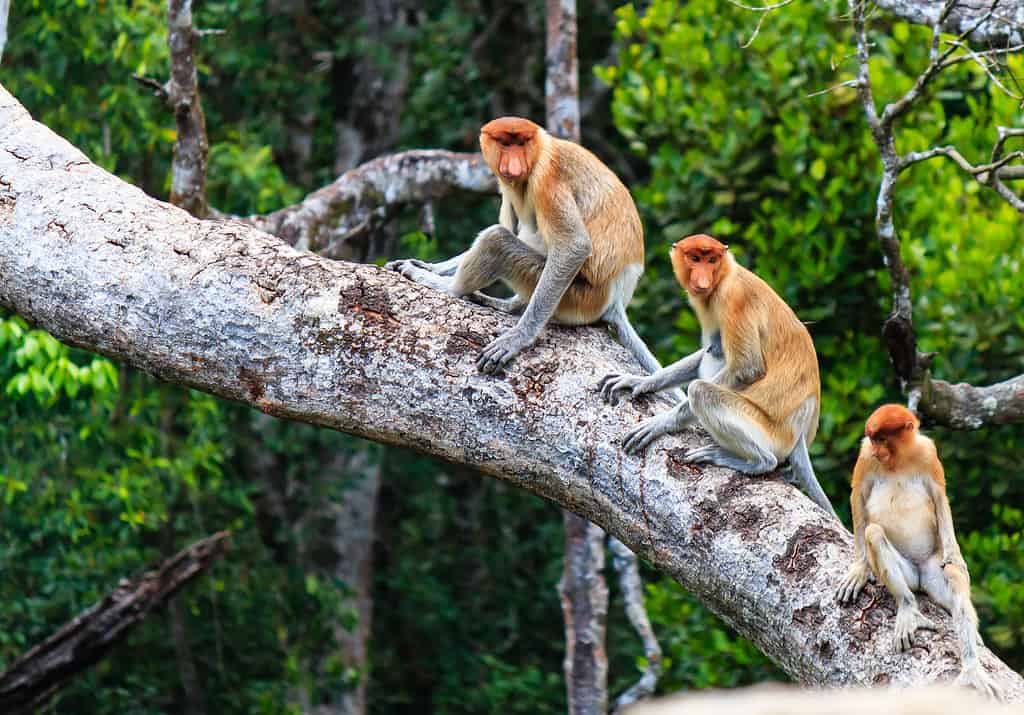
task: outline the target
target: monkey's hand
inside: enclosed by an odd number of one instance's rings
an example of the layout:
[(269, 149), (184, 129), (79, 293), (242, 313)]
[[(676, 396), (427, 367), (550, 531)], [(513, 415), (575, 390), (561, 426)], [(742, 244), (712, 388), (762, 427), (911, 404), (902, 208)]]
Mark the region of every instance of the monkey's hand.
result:
[(489, 344), (481, 353), (477, 361), (477, 366), (480, 371), (486, 374), (493, 374), (503, 367), (514, 357), (524, 349), (530, 346), (534, 340), (521, 330), (514, 327)]
[(836, 597), (839, 603), (844, 604), (850, 603), (856, 600), (869, 579), (871, 574), (870, 569), (866, 561), (862, 559), (856, 559), (852, 565), (842, 583), (836, 593)]
[(631, 399), (647, 392), (645, 376), (623, 375), (613, 373), (605, 376), (599, 384), (599, 390), (604, 400), (613, 406), (617, 405), (621, 396), (628, 392)]
[(970, 687), (990, 698), (1000, 701), (1004, 701), (1004, 690), (981, 666), (976, 660), (971, 666), (964, 668), (956, 679), (955, 684), (962, 687)]
[(415, 267), (435, 273), (440, 273), (436, 265), (429, 262), (418, 259), (398, 259), (400, 260), (389, 261), (384, 264), (385, 269), (400, 272), (406, 267)]

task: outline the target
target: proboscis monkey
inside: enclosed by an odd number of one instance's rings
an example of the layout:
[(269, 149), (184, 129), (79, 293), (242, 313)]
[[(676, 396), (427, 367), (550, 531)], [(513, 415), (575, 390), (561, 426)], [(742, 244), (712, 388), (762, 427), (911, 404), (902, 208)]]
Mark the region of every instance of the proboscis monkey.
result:
[(999, 699), (1003, 691), (980, 665), (976, 651), (980, 639), (977, 616), (970, 597), (970, 576), (955, 537), (950, 505), (946, 494), (944, 472), (933, 441), (919, 432), (919, 419), (904, 406), (892, 404), (879, 407), (866, 422), (865, 435), (853, 473), (851, 499), (855, 544), (855, 559), (836, 596), (842, 604), (855, 601), (871, 575), (885, 585), (897, 603), (894, 644), (898, 652), (910, 648), (917, 628), (934, 629), (935, 625), (920, 612), (913, 591), (923, 591), (952, 614), (961, 650), (962, 670), (956, 681)]
[(610, 374), (601, 381), (600, 389), (605, 399), (614, 405), (623, 393), (633, 397), (690, 381), (686, 400), (667, 411), (641, 423), (625, 437), (624, 450), (636, 453), (661, 435), (678, 431), (697, 420), (711, 435), (716, 444), (692, 450), (683, 457), (686, 462), (709, 462), (753, 475), (767, 473), (788, 458), (796, 479), (813, 501), (835, 517), (835, 513), (816, 477), (807, 451), (817, 432), (820, 402), (819, 370), (813, 342), (805, 326), (766, 282), (735, 262), (726, 245), (704, 234), (688, 237), (672, 245), (670, 256), (674, 271), (701, 323), (702, 349), (648, 376)]
[[(477, 364), (481, 372), (494, 373), (536, 340), (549, 319), (575, 326), (605, 320), (615, 328), (619, 339), (649, 372), (661, 367), (627, 320), (626, 309), (643, 269), (644, 253), (642, 225), (631, 195), (615, 174), (588, 150), (572, 142), (553, 137), (537, 124), (523, 118), (503, 117), (483, 125), (479, 140), (485, 160), (498, 179), (502, 199), (498, 224), (482, 230), (468, 251), (442, 263), (432, 264), (416, 260), (400, 260), (387, 265), (415, 281), (458, 297), (466, 297), (499, 310), (523, 314), (516, 325), (483, 349)], [(477, 292), (499, 281), (508, 285), (516, 294), (510, 299), (498, 299)]]

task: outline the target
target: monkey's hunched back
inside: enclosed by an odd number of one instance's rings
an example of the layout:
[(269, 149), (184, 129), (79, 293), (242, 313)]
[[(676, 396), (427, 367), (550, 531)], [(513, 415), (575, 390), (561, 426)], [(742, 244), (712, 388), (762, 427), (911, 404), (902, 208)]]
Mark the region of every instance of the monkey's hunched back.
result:
[[(581, 276), (592, 284), (605, 283), (630, 264), (644, 264), (643, 229), (639, 214), (629, 191), (613, 171), (589, 150), (575, 143), (548, 135), (550, 140), (558, 144), (559, 151), (552, 156), (565, 157), (573, 171), (562, 165), (554, 164), (541, 168), (543, 172), (553, 171), (560, 181), (571, 187), (572, 193), (594, 247), (594, 252), (584, 264), (580, 272)], [(537, 185), (544, 185), (544, 178), (538, 177)]]
[[(818, 398), (812, 427), (807, 436), (808, 445), (813, 442), (817, 429), (817, 412), (820, 408), (820, 378), (815, 348), (808, 330), (785, 301), (762, 279), (738, 263), (734, 263), (734, 283), (726, 289), (742, 291), (742, 295), (768, 303), (751, 310), (741, 301), (724, 302), (732, 307), (732, 316), (723, 316), (723, 320), (743, 320), (745, 316), (758, 316), (764, 323), (756, 327), (762, 338), (762, 348), (767, 376), (740, 391), (774, 420), (781, 421), (791, 416), (810, 392)], [(727, 359), (730, 352), (730, 345), (725, 345)], [(804, 366), (799, 370), (791, 369), (793, 365)]]

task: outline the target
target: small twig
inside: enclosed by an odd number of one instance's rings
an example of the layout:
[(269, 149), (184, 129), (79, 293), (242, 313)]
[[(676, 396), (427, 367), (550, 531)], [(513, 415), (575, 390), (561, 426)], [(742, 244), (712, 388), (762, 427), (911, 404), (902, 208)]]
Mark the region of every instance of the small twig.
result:
[(613, 559), (613, 565), (618, 574), (625, 605), (626, 615), (643, 644), (647, 666), (638, 681), (616, 699), (614, 712), (652, 694), (655, 690), (662, 667), (662, 652), (654, 633), (644, 605), (642, 583), (640, 579), (637, 558), (635, 554), (619, 540), (613, 537), (608, 540)]
[(858, 84), (858, 79), (854, 78), (840, 83), (822, 90), (805, 95), (807, 98), (811, 98), (823, 95), (831, 92), (837, 89), (845, 87), (856, 87)]
[(164, 102), (168, 101), (169, 93), (168, 88), (157, 80), (152, 78), (133, 74), (131, 78), (141, 85), (150, 89), (155, 97)]
[(194, 29), (193, 32), (194, 36), (200, 39), (209, 36), (227, 35), (227, 29), (215, 28), (206, 28), (204, 29)]
[(780, 2), (764, 6), (750, 6), (735, 0), (727, 0), (733, 5), (748, 11), (762, 13), (756, 25), (753, 33), (747, 42), (741, 45), (741, 48), (745, 49), (749, 47), (758, 36), (765, 19), (769, 12), (786, 6), (793, 2), (793, 0), (783, 0)]

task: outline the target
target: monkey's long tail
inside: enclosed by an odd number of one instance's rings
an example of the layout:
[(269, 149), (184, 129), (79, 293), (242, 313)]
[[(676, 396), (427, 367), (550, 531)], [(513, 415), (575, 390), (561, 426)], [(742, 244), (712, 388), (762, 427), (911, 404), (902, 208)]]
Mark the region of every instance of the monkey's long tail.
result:
[[(625, 308), (621, 303), (615, 303), (604, 313), (603, 319), (615, 328), (618, 340), (621, 344), (631, 351), (646, 372), (650, 374), (660, 370), (662, 366), (630, 324)], [(683, 392), (677, 388), (662, 391), (679, 403), (685, 399)]]
[(807, 448), (805, 435), (801, 435), (788, 459), (793, 469), (793, 474), (807, 495), (817, 504), (839, 521), (839, 518), (816, 478)]

